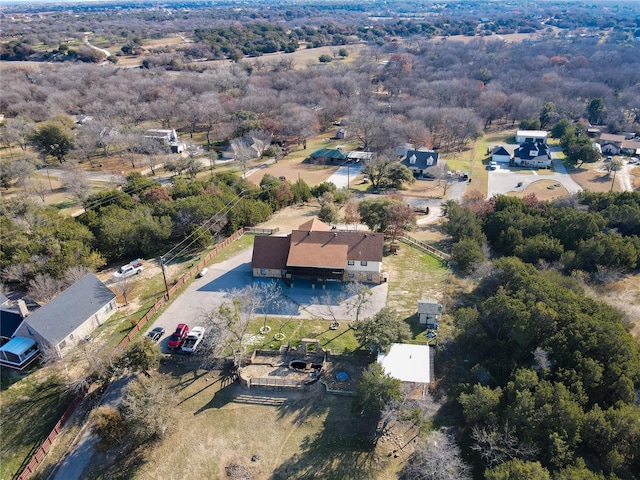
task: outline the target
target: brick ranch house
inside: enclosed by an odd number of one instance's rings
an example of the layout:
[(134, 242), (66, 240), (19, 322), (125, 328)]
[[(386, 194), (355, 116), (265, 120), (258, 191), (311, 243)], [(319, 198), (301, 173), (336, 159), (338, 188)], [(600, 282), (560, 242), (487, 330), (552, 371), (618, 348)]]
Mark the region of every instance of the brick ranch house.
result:
[(252, 269), (254, 278), (275, 278), (282, 279), (292, 287), (296, 279), (306, 279), (323, 285), (328, 281), (356, 281), (364, 283), (383, 283), (382, 264), (384, 237), (382, 233), (334, 231), (326, 224), (316, 218), (303, 224), (286, 236), (279, 237), (273, 236), (255, 237), (252, 261)]

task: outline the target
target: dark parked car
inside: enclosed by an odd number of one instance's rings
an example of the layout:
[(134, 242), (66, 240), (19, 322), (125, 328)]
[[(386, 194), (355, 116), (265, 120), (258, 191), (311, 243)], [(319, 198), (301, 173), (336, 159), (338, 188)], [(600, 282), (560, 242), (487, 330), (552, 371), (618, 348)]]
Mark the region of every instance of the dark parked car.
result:
[(155, 342), (159, 341), (162, 336), (164, 335), (165, 331), (165, 329), (161, 327), (156, 327), (146, 334)]
[(175, 332), (170, 336), (168, 343), (168, 347), (171, 349), (178, 349), (188, 334), (189, 332), (189, 328), (186, 324), (180, 323), (176, 328)]

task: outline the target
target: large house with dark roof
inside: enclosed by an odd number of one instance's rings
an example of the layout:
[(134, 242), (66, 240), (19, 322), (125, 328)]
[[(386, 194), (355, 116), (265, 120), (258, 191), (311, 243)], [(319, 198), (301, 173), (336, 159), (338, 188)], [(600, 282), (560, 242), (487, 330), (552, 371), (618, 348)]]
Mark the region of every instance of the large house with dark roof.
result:
[(379, 283), (383, 282), (382, 265), (384, 238), (382, 233), (335, 231), (319, 220), (314, 219), (305, 223), (285, 237), (268, 236), (255, 238), (252, 261), (253, 276), (257, 278), (277, 278), (282, 279), (291, 286), (296, 279), (307, 279), (323, 285), (328, 281), (356, 281), (364, 283)]
[(334, 164), (337, 162), (341, 163), (347, 161), (347, 153), (339, 149), (322, 148), (314, 151), (309, 156), (310, 162), (317, 164)]
[(513, 160), (514, 165), (526, 167), (546, 168), (550, 166), (552, 161), (550, 149), (548, 145), (540, 141), (534, 142), (524, 142), (520, 147), (515, 150)]
[(49, 349), (55, 351), (60, 358), (68, 351), (89, 335), (99, 326), (107, 320), (117, 310), (116, 295), (108, 288), (94, 274), (90, 273), (65, 290), (46, 304), (26, 317), (14, 335), (35, 340), (42, 349)]
[(437, 152), (429, 150), (408, 150), (406, 156), (401, 163), (411, 170), (415, 177), (431, 177), (435, 176), (431, 172), (432, 168), (436, 166), (438, 161), (439, 155)]

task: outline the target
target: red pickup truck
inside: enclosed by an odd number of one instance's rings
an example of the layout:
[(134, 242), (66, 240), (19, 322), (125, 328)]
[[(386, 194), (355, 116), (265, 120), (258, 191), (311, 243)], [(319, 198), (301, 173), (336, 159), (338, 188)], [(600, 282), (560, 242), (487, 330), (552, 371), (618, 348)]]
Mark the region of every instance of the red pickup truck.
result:
[(189, 332), (189, 327), (183, 323), (178, 324), (174, 333), (169, 337), (168, 346), (171, 349), (179, 349), (184, 340), (187, 336)]

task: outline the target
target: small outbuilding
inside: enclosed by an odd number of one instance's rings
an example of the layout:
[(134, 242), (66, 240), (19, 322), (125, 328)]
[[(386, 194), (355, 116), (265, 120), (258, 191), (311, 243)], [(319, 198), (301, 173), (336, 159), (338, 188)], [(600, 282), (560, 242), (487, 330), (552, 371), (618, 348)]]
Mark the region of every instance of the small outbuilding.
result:
[(516, 141), (518, 144), (539, 142), (547, 145), (548, 131), (536, 130), (517, 130), (516, 137)]
[(404, 382), (429, 384), (431, 376), (431, 364), (430, 347), (427, 345), (420, 345), (393, 343), (388, 353), (378, 355), (377, 361), (387, 375)]
[(418, 300), (418, 308), (419, 324), (427, 326), (427, 328), (437, 329), (439, 320), (442, 313), (442, 305), (435, 300)]

